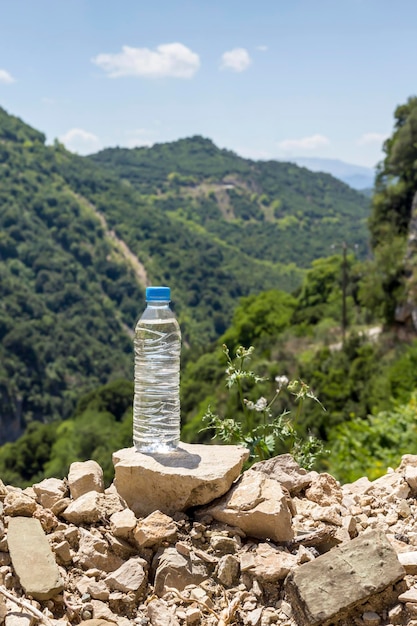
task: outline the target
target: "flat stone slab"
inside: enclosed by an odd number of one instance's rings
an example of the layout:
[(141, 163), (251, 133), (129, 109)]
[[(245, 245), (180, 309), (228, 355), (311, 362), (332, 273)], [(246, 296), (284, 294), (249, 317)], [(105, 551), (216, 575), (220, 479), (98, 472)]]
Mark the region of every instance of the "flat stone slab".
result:
[(165, 454), (142, 454), (133, 447), (120, 450), (113, 454), (115, 473), (114, 486), (119, 494), (138, 517), (148, 515), (157, 510), (171, 515), (177, 511), (184, 511), (191, 507), (207, 504), (227, 492), (236, 478), (240, 475), (244, 461), (249, 457), (249, 451), (244, 446), (189, 444), (181, 442), (176, 451)]
[(405, 571), (398, 559), (396, 553), (383, 532), (372, 530), (360, 536), (301, 566), (287, 577), (285, 584), (285, 590), (294, 612), (299, 626), (324, 626), (336, 619), (345, 618), (349, 611), (375, 594), (404, 577)]
[(46, 536), (38, 519), (26, 517), (12, 517), (9, 521), (7, 538), (8, 546), (13, 567), (26, 594), (30, 595), (36, 600), (46, 600), (53, 597), (64, 589), (64, 583), (61, 577), (52, 551)]

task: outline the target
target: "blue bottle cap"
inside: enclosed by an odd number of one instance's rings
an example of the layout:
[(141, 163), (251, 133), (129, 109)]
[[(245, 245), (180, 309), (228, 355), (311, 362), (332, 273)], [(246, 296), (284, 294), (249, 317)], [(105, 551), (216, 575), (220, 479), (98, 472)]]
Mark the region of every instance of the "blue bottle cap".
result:
[(171, 299), (170, 294), (170, 288), (163, 286), (152, 286), (146, 288), (146, 302), (170, 302)]

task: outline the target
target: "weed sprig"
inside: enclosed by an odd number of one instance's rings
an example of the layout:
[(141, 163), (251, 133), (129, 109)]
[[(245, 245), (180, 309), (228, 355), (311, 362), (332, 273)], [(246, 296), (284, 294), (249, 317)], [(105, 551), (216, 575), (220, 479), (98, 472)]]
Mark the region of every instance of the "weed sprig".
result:
[[(204, 426), (202, 430), (213, 429), (214, 433), (213, 439), (217, 438), (226, 443), (244, 445), (249, 448), (251, 461), (264, 460), (274, 455), (280, 443), (284, 443), (301, 466), (310, 469), (319, 454), (325, 453), (322, 441), (310, 434), (305, 440), (299, 436), (294, 425), (299, 423), (301, 412), (306, 399), (310, 399), (318, 403), (324, 408), (306, 383), (300, 380), (290, 380), (285, 376), (278, 376), (274, 379), (277, 384), (275, 393), (270, 401), (261, 395), (256, 401), (248, 400), (245, 396), (245, 387), (248, 383), (256, 385), (267, 380), (258, 376), (246, 366), (254, 351), (254, 347), (245, 348), (241, 345), (236, 351), (235, 358), (231, 357), (228, 347), (223, 344), (223, 352), (227, 360), (226, 375), (226, 385), (228, 389), (236, 387), (243, 414), (243, 420), (239, 421), (234, 418), (217, 416), (209, 407), (203, 417)], [(291, 411), (285, 410), (278, 415), (274, 416), (273, 407), (278, 397), (285, 389), (293, 396), (297, 408), (295, 416), (291, 421)]]

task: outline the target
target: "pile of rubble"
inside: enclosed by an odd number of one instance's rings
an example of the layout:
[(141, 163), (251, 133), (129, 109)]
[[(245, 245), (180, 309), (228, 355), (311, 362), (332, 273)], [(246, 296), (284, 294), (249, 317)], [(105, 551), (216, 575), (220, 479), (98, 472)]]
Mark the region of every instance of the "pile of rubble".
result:
[(194, 475), (205, 459), (186, 451), (192, 467), (180, 460), (173, 471), (160, 459), (136, 457), (132, 467), (132, 450), (115, 454), (115, 482), (104, 490), (102, 469), (93, 461), (72, 464), (67, 479), (50, 478), (23, 490), (0, 483), (0, 625), (13, 626), (55, 625), (119, 626), (270, 626), (356, 625), (360, 626), (417, 625), (417, 456), (405, 455), (399, 468), (370, 483), (366, 477), (343, 487), (329, 474), (303, 471), (288, 454), (255, 465), (238, 477), (247, 452), (238, 449), (235, 458), (229, 449), (223, 473), (214, 447), (208, 446), (216, 476), (202, 481)]

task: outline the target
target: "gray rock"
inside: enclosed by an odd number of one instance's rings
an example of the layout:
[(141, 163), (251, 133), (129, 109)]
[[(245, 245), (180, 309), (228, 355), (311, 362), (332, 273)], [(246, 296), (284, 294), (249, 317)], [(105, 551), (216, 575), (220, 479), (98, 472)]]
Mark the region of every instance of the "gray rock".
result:
[(97, 522), (110, 516), (116, 512), (120, 511), (124, 508), (117, 494), (104, 494), (93, 490), (78, 496), (76, 500), (72, 501), (68, 507), (63, 511), (62, 515), (66, 520), (75, 524), (89, 523), (91, 524)]
[(178, 620), (175, 615), (174, 609), (168, 606), (164, 601), (159, 599), (155, 599), (150, 602), (147, 607), (147, 611), (151, 626), (179, 626), (180, 622)]
[(290, 454), (282, 454), (267, 460), (255, 463), (250, 470), (263, 472), (272, 479), (276, 480), (289, 491), (291, 495), (298, 493), (311, 484), (313, 477), (317, 474), (314, 472), (308, 472), (298, 464)]
[(381, 618), (376, 612), (370, 611), (366, 611), (362, 616), (362, 621), (363, 619), (364, 626), (378, 626), (381, 622)]
[(413, 465), (407, 465), (404, 470), (403, 474), (405, 479), (414, 494), (417, 490), (417, 466)]
[(172, 518), (159, 511), (155, 511), (138, 523), (133, 533), (135, 541), (140, 548), (157, 546), (164, 541), (173, 542), (177, 539), (177, 528)]
[(35, 618), (31, 613), (18, 611), (9, 613), (5, 618), (4, 626), (32, 626), (35, 622)]
[(0, 478), (0, 502), (3, 501), (8, 492), (8, 491), (2, 480)]
[(409, 603), (407, 602), (417, 603), (417, 587), (413, 587), (399, 595), (398, 600), (403, 603)]
[(44, 507), (50, 509), (67, 494), (68, 489), (64, 481), (60, 479), (52, 478), (48, 478), (38, 483), (33, 485), (34, 493), (35, 491), (37, 501)]
[(406, 499), (410, 493), (410, 488), (408, 484), (401, 474), (394, 472), (390, 472), (371, 482), (365, 493), (377, 497), (400, 498)]
[(216, 446), (181, 443), (177, 450), (168, 454), (141, 454), (132, 447), (113, 453), (113, 461), (115, 468), (115, 477), (114, 484), (118, 492), (138, 517), (147, 515), (157, 510), (169, 515), (195, 506), (207, 504), (227, 492), (240, 473), (244, 462), (248, 457), (249, 453), (247, 449), (241, 446)]
[(158, 560), (158, 564), (155, 575), (154, 588), (155, 594), (162, 597), (170, 587), (181, 591), (189, 584), (197, 585), (208, 577), (208, 571), (206, 565), (199, 559), (194, 558), (191, 552), (189, 558), (179, 554), (175, 548), (168, 548), (163, 551)]
[(205, 509), (213, 518), (224, 523), (240, 528), (249, 536), (266, 539), (267, 538), (279, 542), (285, 542), (293, 539), (293, 531), (291, 523), (292, 517), (289, 509), (287, 496), (280, 484), (263, 473), (249, 470), (243, 474), (241, 478), (230, 491), (213, 505)]
[(417, 551), (408, 551), (406, 552), (402, 552), (398, 554), (398, 558), (400, 562), (403, 566), (407, 574), (417, 575)]
[(143, 590), (147, 580), (147, 575), (143, 567), (144, 561), (139, 557), (132, 557), (119, 568), (110, 574), (105, 578), (105, 582), (109, 589), (121, 591), (125, 593), (132, 592), (137, 598)]
[(126, 509), (126, 508), (121, 511), (115, 513), (111, 515), (110, 520), (110, 527), (112, 532), (114, 536), (124, 539), (129, 539), (131, 536), (135, 528), (137, 523), (137, 519), (134, 513), (130, 509)]
[(289, 572), (298, 567), (298, 556), (290, 553), (271, 544), (264, 543), (260, 543), (253, 552), (244, 552), (240, 558), (241, 571), (250, 573), (257, 580), (262, 583), (275, 583), (286, 578)]
[(327, 473), (322, 473), (315, 476), (310, 486), (305, 492), (306, 498), (322, 506), (329, 506), (342, 503), (343, 493), (341, 487), (334, 477)]
[(115, 622), (110, 622), (104, 619), (91, 619), (87, 620), (84, 620), (80, 622), (79, 626), (114, 626)]
[(233, 554), (237, 552), (240, 545), (238, 541), (233, 537), (229, 537), (222, 535), (213, 535), (210, 539), (210, 545), (214, 552), (221, 555), (229, 554)]
[(54, 551), (60, 562), (66, 565), (70, 564), (72, 560), (72, 556), (70, 546), (68, 542), (65, 540), (54, 546)]
[(354, 607), (398, 581), (404, 576), (405, 571), (400, 563), (394, 550), (383, 533), (375, 530), (366, 533), (302, 566), (290, 573), (285, 582), (285, 591), (300, 626), (313, 626), (326, 623), (330, 620), (343, 618)]
[(17, 491), (9, 491), (4, 499), (4, 514), (12, 516), (20, 516), (31, 517), (36, 509), (37, 505), (35, 500), (19, 490)]
[(40, 523), (37, 519), (24, 517), (14, 517), (9, 520), (8, 533), (8, 545), (13, 567), (25, 592), (39, 600), (51, 599), (63, 589), (64, 583), (61, 577), (50, 546)]
[(80, 528), (79, 548), (76, 559), (83, 569), (96, 568), (103, 571), (108, 572), (114, 571), (122, 565), (124, 561), (110, 550), (108, 543), (98, 534), (90, 532), (83, 528)]
[(132, 626), (131, 621), (117, 614), (113, 613), (107, 604), (101, 601), (97, 600), (92, 600), (91, 604), (93, 608), (93, 614), (95, 619), (101, 619), (112, 624), (117, 624), (117, 626)]
[(215, 574), (220, 583), (224, 586), (229, 588), (230, 587), (235, 586), (238, 582), (240, 571), (240, 564), (238, 558), (230, 554), (228, 554), (221, 557), (218, 563)]
[(104, 581), (99, 581), (91, 580), (87, 586), (87, 591), (93, 599), (95, 599), (103, 601), (107, 601), (109, 597), (109, 590)]
[(111, 533), (104, 533), (104, 537), (107, 541), (111, 549), (116, 555), (120, 557), (124, 560), (126, 560), (132, 556), (137, 554), (137, 550), (134, 545), (127, 541), (121, 538), (115, 537)]
[(103, 470), (97, 462), (92, 460), (81, 462), (75, 462), (70, 465), (68, 480), (71, 497), (75, 499), (88, 492), (95, 491), (102, 493), (104, 492), (104, 487)]

